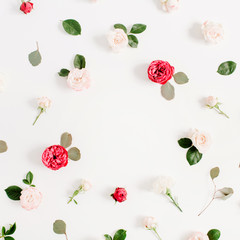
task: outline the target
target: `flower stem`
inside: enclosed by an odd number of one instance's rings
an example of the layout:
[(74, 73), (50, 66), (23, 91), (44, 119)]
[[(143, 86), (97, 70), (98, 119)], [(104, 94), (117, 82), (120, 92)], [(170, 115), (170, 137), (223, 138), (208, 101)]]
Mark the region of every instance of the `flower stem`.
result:
[(66, 233), (65, 234), (66, 240), (68, 240), (68, 237)]
[(45, 109), (41, 108), (40, 112), (36, 118), (33, 124), (34, 126), (40, 116), (44, 111), (44, 110)]
[(166, 194), (172, 201), (175, 206), (182, 212), (183, 212), (179, 205), (178, 204), (172, 196), (170, 192), (168, 191)]
[(224, 115), (224, 116), (228, 118), (230, 117), (221, 110), (220, 109), (218, 105), (217, 105), (214, 107), (216, 111), (220, 114)]
[(162, 240), (157, 231), (156, 232), (156, 228), (151, 229), (153, 230), (159, 240)]

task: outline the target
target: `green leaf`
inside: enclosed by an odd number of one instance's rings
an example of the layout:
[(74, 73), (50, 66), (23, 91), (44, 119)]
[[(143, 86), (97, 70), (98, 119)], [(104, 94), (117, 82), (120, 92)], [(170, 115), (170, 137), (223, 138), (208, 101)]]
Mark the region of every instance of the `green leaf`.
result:
[(224, 187), (226, 188), (219, 189), (218, 192), (220, 192), (222, 195), (222, 197), (218, 197), (218, 198), (222, 198), (220, 199), (225, 200), (229, 198), (233, 195), (234, 192), (232, 188), (230, 188)]
[(138, 40), (136, 36), (132, 35), (128, 35), (128, 42), (129, 46), (131, 46), (133, 48), (137, 48), (138, 44)]
[(6, 240), (16, 240), (12, 237), (8, 236), (3, 238)]
[(68, 156), (71, 160), (76, 161), (80, 160), (81, 156), (80, 150), (78, 148), (74, 147), (72, 149), (71, 147), (68, 151)]
[(141, 33), (145, 31), (147, 26), (143, 24), (134, 24), (131, 29), (130, 32), (130, 33), (137, 34)]
[(237, 64), (235, 62), (231, 61), (226, 61), (228, 62), (223, 62), (218, 68), (217, 72), (222, 75), (229, 75), (233, 73), (235, 71), (236, 67)]
[(33, 180), (33, 175), (31, 171), (29, 171), (26, 176), (26, 179), (31, 185)]
[(73, 200), (76, 205), (78, 204), (76, 200), (74, 198)]
[(68, 148), (72, 143), (72, 135), (70, 133), (66, 132), (62, 134), (61, 137), (60, 145), (64, 147), (64, 148)]
[(186, 74), (182, 72), (179, 72), (175, 74), (174, 73), (173, 77), (176, 83), (179, 84), (184, 84), (188, 82), (189, 80)]
[(208, 235), (209, 239), (210, 240), (218, 240), (220, 238), (221, 234), (219, 230), (217, 229), (213, 229), (209, 231), (207, 235)]
[(65, 31), (71, 35), (80, 35), (81, 33), (81, 27), (80, 25), (76, 20), (72, 19), (68, 19), (64, 21), (63, 20), (62, 24)]
[(16, 230), (16, 224), (15, 222), (12, 226), (11, 224), (11, 228), (10, 226), (9, 230), (6, 231), (5, 235), (12, 235)]
[(37, 50), (35, 51), (30, 53), (28, 56), (29, 61), (32, 65), (33, 66), (38, 66), (41, 62), (42, 58), (40, 53), (39, 50)]
[(66, 223), (62, 220), (56, 220), (53, 225), (53, 231), (57, 234), (66, 234)]
[(187, 152), (187, 161), (188, 161), (190, 165), (194, 165), (198, 163), (201, 160), (202, 156), (202, 155), (195, 146), (192, 146)]
[(67, 69), (61, 69), (59, 73), (58, 72), (59, 76), (63, 77), (67, 77), (70, 71)]
[(180, 138), (182, 139), (178, 140), (178, 144), (183, 148), (190, 148), (192, 145), (192, 140), (188, 138)]
[(2, 232), (2, 236), (4, 236), (6, 231), (6, 229), (3, 225), (1, 232)]
[(216, 167), (212, 169), (211, 168), (210, 175), (212, 179), (212, 180), (216, 178), (216, 176), (217, 178), (220, 172), (220, 169), (217, 167)]
[(80, 69), (85, 68), (86, 64), (85, 57), (81, 55), (77, 54), (74, 59), (74, 66), (75, 68), (79, 68)]
[(27, 181), (29, 180), (23, 179), (23, 183), (27, 185), (29, 185), (31, 184)]
[(126, 237), (126, 230), (121, 229), (119, 230), (115, 233), (115, 234), (113, 238), (113, 240), (124, 240)]
[(114, 27), (116, 29), (122, 29), (127, 35), (127, 28), (122, 24), (115, 24)]
[(161, 93), (163, 97), (167, 100), (172, 100), (175, 96), (175, 90), (173, 86), (168, 82), (167, 83), (161, 86)]
[(5, 141), (1, 140), (0, 141), (0, 153), (6, 152), (8, 148), (7, 143)]
[(6, 193), (9, 198), (13, 200), (20, 200), (20, 198), (22, 190), (20, 187), (16, 186), (11, 186), (6, 189), (5, 190)]
[(112, 237), (110, 235), (106, 234), (104, 235), (105, 239), (106, 240), (112, 240)]

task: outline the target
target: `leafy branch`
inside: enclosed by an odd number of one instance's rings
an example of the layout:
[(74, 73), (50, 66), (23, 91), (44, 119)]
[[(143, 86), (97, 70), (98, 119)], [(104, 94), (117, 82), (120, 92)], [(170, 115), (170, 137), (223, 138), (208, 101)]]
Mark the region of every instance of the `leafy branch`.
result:
[(3, 226), (2, 228), (0, 238), (4, 238), (6, 240), (14, 240), (14, 238), (9, 235), (15, 234), (14, 233), (16, 230), (16, 223), (12, 224), (14, 225), (10, 225), (10, 227), (7, 231), (6, 228)]

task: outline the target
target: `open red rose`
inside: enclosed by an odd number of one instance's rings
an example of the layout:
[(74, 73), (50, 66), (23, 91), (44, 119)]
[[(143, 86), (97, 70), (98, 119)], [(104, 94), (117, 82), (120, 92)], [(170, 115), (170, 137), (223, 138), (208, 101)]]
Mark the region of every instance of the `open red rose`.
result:
[(171, 79), (174, 73), (174, 67), (170, 65), (167, 61), (157, 60), (155, 60), (149, 65), (148, 70), (148, 76), (151, 81), (164, 85), (165, 84)]
[(32, 3), (28, 1), (27, 2), (23, 2), (20, 7), (20, 10), (26, 14), (31, 12), (33, 8), (33, 3)]
[(127, 200), (127, 191), (123, 188), (118, 188), (120, 187), (116, 188), (114, 193), (111, 195), (116, 202), (125, 202), (123, 201)]
[(53, 170), (57, 170), (61, 168), (66, 166), (68, 163), (68, 154), (67, 150), (63, 147), (59, 145), (54, 145), (49, 147), (43, 152), (42, 157), (42, 161), (45, 166)]

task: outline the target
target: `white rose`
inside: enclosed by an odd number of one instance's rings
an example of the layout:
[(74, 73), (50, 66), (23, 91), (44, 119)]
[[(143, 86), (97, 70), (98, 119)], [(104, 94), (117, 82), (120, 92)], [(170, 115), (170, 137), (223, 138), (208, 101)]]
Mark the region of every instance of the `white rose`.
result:
[(36, 209), (40, 204), (42, 200), (42, 194), (37, 188), (33, 187), (29, 187), (23, 190), (22, 190), (20, 198), (20, 203), (23, 208), (27, 210), (29, 210)]
[(193, 144), (198, 150), (201, 153), (205, 153), (207, 151), (211, 144), (211, 138), (209, 134), (202, 132), (198, 131), (200, 130), (195, 129), (190, 135), (190, 139), (192, 140)]
[(207, 21), (203, 23), (202, 28), (202, 32), (206, 41), (214, 43), (218, 43), (223, 40), (224, 36), (224, 31), (222, 25), (220, 24), (208, 21)]
[(171, 12), (176, 11), (179, 7), (179, 0), (161, 0), (162, 8), (163, 10), (167, 12)]
[(83, 191), (87, 191), (91, 189), (92, 186), (90, 182), (84, 179), (81, 181), (81, 188)]
[(90, 83), (91, 81), (89, 73), (87, 69), (85, 68), (80, 69), (76, 68), (74, 68), (69, 72), (67, 82), (69, 87), (73, 89), (74, 90), (78, 91), (82, 91), (83, 89), (87, 89), (90, 87)]
[(115, 29), (113, 32), (112, 30), (108, 36), (108, 41), (112, 49), (117, 52), (124, 48), (128, 45), (128, 37), (126, 33), (121, 29)]
[(212, 107), (216, 106), (217, 102), (218, 104), (218, 99), (216, 97), (210, 96), (208, 97), (207, 97), (206, 101), (206, 105)]
[(144, 227), (149, 230), (154, 229), (157, 227), (157, 223), (155, 218), (153, 217), (146, 217), (144, 220)]
[(159, 177), (155, 180), (155, 181), (153, 185), (153, 190), (155, 193), (162, 194), (166, 194), (168, 190), (169, 190), (173, 187), (174, 183), (173, 179), (169, 177), (165, 176), (161, 176)]
[(45, 97), (42, 97), (37, 99), (38, 101), (38, 105), (39, 107), (44, 109), (45, 110), (49, 108), (50, 108), (51, 104), (51, 100), (49, 98)]

